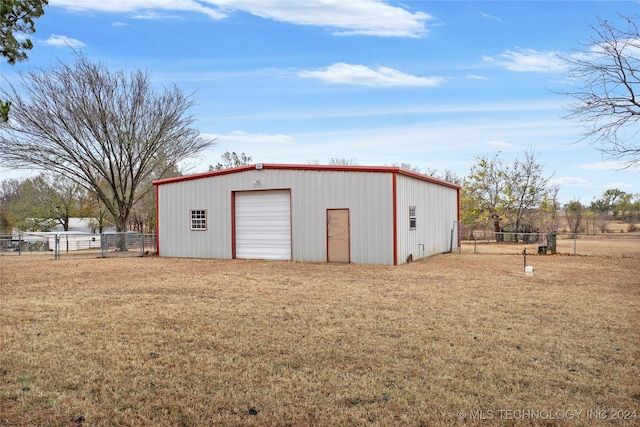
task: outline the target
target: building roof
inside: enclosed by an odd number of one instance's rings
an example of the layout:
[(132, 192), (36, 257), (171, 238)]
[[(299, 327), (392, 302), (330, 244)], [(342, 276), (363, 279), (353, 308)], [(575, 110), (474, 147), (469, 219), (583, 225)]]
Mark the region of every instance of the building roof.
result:
[(158, 180), (152, 183), (157, 186), (167, 184), (204, 178), (253, 170), (263, 170), (267, 169), (284, 170), (325, 171), (354, 172), (395, 173), (411, 177), (428, 182), (456, 189), (460, 189), (459, 185), (423, 174), (394, 166), (361, 166), (339, 165), (316, 165), (294, 164), (268, 164), (259, 163), (238, 167), (182, 176)]

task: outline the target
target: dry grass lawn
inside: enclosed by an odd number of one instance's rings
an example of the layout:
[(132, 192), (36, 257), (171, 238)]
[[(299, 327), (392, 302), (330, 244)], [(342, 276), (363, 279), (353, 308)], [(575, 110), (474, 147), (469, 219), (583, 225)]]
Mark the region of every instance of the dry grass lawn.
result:
[(77, 426), (245, 426), (594, 425), (640, 425), (640, 241), (622, 254), (583, 256), (531, 256), (528, 263), (535, 267), (534, 277), (524, 276), (522, 255), (462, 254), (441, 255), (398, 267), (233, 260), (229, 261), (155, 258), (53, 260), (13, 256), (0, 256), (0, 425)]

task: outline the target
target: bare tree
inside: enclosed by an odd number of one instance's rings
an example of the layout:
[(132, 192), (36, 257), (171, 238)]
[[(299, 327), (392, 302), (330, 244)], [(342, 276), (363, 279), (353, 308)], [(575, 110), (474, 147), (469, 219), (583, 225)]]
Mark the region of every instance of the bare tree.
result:
[(0, 158), (9, 165), (18, 168), (39, 168), (65, 176), (97, 196), (112, 216), (117, 230), (126, 231), (131, 209), (144, 195), (144, 183), (186, 159), (213, 145), (215, 140), (205, 138), (192, 126), (195, 119), (186, 113), (194, 104), (193, 97), (174, 86), (157, 90), (152, 87), (148, 73), (138, 70), (127, 74), (123, 71), (111, 72), (104, 64), (91, 62), (81, 54), (77, 54), (75, 63), (71, 65), (60, 62), (50, 69), (23, 73), (20, 77), (20, 90), (13, 86), (0, 90), (0, 95), (12, 101), (12, 118), (0, 130)]
[(333, 157), (329, 158), (329, 165), (348, 166), (353, 166), (358, 165), (358, 163), (357, 159), (353, 158), (337, 157)]
[(439, 177), (445, 181), (453, 183), (459, 185), (461, 185), (463, 181), (463, 178), (459, 176), (456, 172), (448, 169), (445, 169), (442, 173), (441, 175), (437, 175), (435, 176)]
[(211, 165), (209, 167), (209, 171), (222, 170), (251, 164), (252, 160), (252, 157), (247, 155), (243, 152), (239, 155), (235, 152), (231, 152), (227, 151), (221, 156), (222, 162), (217, 163), (215, 166)]
[(586, 209), (579, 201), (575, 200), (564, 205), (564, 213), (571, 233), (578, 233), (583, 227), (583, 221)]
[(594, 25), (590, 25), (591, 37), (582, 52), (563, 58), (568, 66), (568, 76), (582, 83), (575, 91), (559, 92), (564, 95), (568, 95), (572, 100), (567, 107), (570, 113), (567, 118), (578, 120), (584, 127), (584, 139), (589, 141), (609, 157), (621, 161), (628, 167), (640, 165), (640, 137), (638, 139), (640, 114), (640, 36), (638, 29), (638, 15), (627, 17), (621, 16), (620, 24), (601, 19)]

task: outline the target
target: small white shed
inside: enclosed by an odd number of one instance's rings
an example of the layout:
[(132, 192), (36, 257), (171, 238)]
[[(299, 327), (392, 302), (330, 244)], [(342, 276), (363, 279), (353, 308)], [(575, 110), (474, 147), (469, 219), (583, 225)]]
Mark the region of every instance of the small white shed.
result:
[(156, 188), (158, 254), (167, 257), (272, 259), (320, 262), (346, 262), (394, 265), (458, 248), (459, 186), (398, 167), (339, 166), (257, 164), (230, 169), (154, 181)]

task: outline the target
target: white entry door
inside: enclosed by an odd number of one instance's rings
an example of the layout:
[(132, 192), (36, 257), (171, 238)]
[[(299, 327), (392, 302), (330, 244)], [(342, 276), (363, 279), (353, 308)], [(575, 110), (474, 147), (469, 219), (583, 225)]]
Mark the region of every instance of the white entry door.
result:
[(259, 191), (237, 192), (235, 196), (235, 240), (236, 258), (253, 259), (266, 259), (291, 260), (291, 221), (290, 190), (274, 190), (272, 191)]

